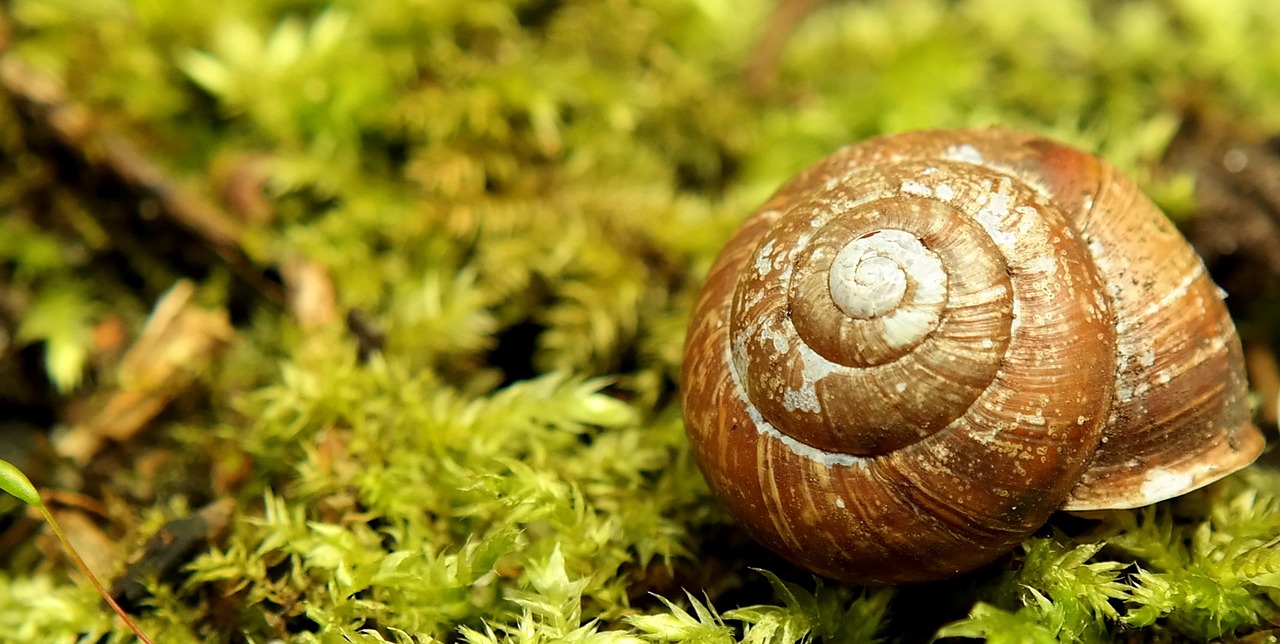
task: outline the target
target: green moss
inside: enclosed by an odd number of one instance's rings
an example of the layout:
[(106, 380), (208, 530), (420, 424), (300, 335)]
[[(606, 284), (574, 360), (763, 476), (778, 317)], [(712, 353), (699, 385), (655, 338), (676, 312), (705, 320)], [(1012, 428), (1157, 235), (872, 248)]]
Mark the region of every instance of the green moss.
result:
[[(894, 592), (833, 585), (771, 563), (739, 535), (710, 496), (687, 451), (675, 386), (692, 297), (713, 257), (742, 218), (789, 175), (842, 144), (894, 130), (998, 123), (1043, 132), (1104, 153), (1173, 209), (1187, 210), (1189, 184), (1153, 171), (1188, 104), (1268, 132), (1280, 128), (1280, 5), (1239, 0), (1105, 3), (853, 2), (822, 4), (788, 41), (773, 90), (759, 97), (743, 89), (742, 71), (770, 17), (771, 2), (405, 0), (382, 3), (234, 0), (212, 3), (13, 0), (9, 56), (47, 74), (104, 129), (122, 137), (194, 195), (220, 197), (219, 164), (256, 168), (271, 216), (245, 219), (242, 251), (256, 271), (304, 258), (333, 284), (335, 316), (317, 324), (303, 324), (214, 257), (178, 261), (198, 240), (166, 235), (173, 248), (122, 237), (151, 207), (130, 192), (73, 180), (95, 161), (75, 166), (12, 95), (0, 103), (0, 265), (25, 315), (16, 341), (44, 353), (60, 420), (114, 378), (114, 363), (95, 354), (91, 328), (113, 313), (136, 333), (155, 299), (177, 278), (195, 273), (202, 303), (234, 309), (239, 339), (199, 381), (200, 393), (161, 416), (145, 439), (175, 452), (178, 464), (143, 490), (135, 474), (92, 492), (130, 501), (112, 526), (128, 552), (185, 507), (228, 495), (239, 503), (228, 534), (172, 578), (155, 580), (142, 624), (158, 641), (690, 641), (889, 641), (945, 633), (1011, 641), (1106, 641), (1117, 636), (1213, 638), (1254, 631), (1275, 618), (1280, 591), (1278, 476), (1258, 470), (1154, 510), (1113, 512), (1086, 533), (1045, 532), (994, 568), (956, 582)], [(128, 641), (94, 597), (51, 563), (36, 567), (24, 542), (0, 582), (0, 637)], [(342, 323), (349, 310), (368, 320), (384, 341), (371, 352)]]

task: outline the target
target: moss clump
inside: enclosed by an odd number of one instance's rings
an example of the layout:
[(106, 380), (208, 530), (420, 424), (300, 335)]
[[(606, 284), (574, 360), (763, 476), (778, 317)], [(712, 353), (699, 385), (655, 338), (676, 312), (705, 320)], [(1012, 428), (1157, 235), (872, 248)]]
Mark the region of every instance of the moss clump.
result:
[[(818, 6), (787, 42), (767, 92), (748, 90), (742, 76), (775, 6), (765, 1), (406, 0), (383, 3), (237, 0), (187, 5), (146, 0), (10, 0), (0, 111), (0, 320), (11, 337), (0, 393), (24, 423), (75, 427), (120, 380), (120, 352), (106, 332), (136, 338), (156, 300), (181, 278), (197, 283), (196, 304), (230, 313), (238, 337), (140, 433), (77, 465), (55, 459), (38, 483), (106, 500), (96, 517), (117, 569), (169, 520), (220, 498), (238, 504), (227, 530), (170, 574), (150, 580), (138, 621), (158, 641), (862, 641), (925, 638), (937, 632), (1012, 641), (1222, 637), (1258, 630), (1275, 620), (1280, 592), (1279, 476), (1259, 469), (1156, 509), (1114, 513), (1087, 527), (1065, 520), (992, 569), (930, 587), (870, 591), (823, 583), (778, 562), (739, 535), (713, 501), (690, 459), (674, 390), (691, 299), (712, 258), (742, 217), (788, 176), (841, 144), (895, 129), (1000, 124), (1043, 132), (1103, 153), (1169, 203), (1186, 203), (1185, 178), (1161, 176), (1154, 165), (1187, 109), (1233, 116), (1257, 132), (1280, 129), (1280, 5), (1239, 0), (1011, 5), (993, 0), (831, 3)], [(60, 565), (40, 560), (30, 536), (14, 536), (0, 578), (0, 630), (15, 640), (127, 637)], [(215, 203), (225, 238), (178, 216)], [(32, 77), (59, 87), (61, 112), (35, 101)]]

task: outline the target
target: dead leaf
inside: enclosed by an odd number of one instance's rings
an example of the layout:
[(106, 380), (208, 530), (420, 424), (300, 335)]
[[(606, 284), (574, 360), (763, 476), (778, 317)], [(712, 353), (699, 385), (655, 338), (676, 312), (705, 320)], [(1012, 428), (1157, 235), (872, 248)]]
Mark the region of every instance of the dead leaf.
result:
[(104, 393), (91, 402), (90, 416), (55, 439), (54, 446), (57, 452), (81, 465), (88, 464), (107, 440), (123, 441), (133, 436), (161, 412), (166, 405), (190, 387), (196, 378), (222, 351), (235, 336), (225, 311), (203, 309), (191, 302), (196, 288), (191, 282), (184, 280), (177, 283), (157, 304), (140, 337), (123, 357), (119, 369), (119, 386)]

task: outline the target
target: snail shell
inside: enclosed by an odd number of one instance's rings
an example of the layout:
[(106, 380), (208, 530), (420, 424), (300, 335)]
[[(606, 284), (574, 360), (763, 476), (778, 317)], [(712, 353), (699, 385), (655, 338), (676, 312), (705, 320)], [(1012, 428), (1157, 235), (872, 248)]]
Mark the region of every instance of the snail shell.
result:
[(792, 179), (742, 226), (716, 260), (699, 295), (686, 343), (682, 388), (687, 429), (696, 458), (714, 493), (758, 540), (790, 560), (828, 577), (868, 584), (906, 583), (946, 577), (993, 561), (1042, 526), (1053, 511), (1138, 507), (1183, 494), (1252, 463), (1264, 444), (1250, 420), (1240, 343), (1217, 289), (1194, 252), (1160, 211), (1113, 167), (1099, 158), (1033, 135), (988, 129), (920, 132), (878, 138), (839, 151)]

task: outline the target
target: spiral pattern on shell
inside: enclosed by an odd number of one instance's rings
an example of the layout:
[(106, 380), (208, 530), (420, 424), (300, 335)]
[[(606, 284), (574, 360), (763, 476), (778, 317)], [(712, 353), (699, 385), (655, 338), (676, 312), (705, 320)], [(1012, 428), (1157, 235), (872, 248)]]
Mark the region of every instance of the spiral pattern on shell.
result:
[(1248, 419), (1239, 343), (1218, 293), (1195, 255), (1159, 211), (1111, 166), (1093, 156), (1032, 136), (992, 129), (913, 133), (876, 139), (839, 151), (793, 179), (743, 225), (716, 261), (701, 292), (687, 340), (683, 389), (688, 431), (695, 454), (714, 492), (757, 539), (788, 558), (827, 576), (865, 583), (898, 583), (943, 577), (982, 565), (1015, 547), (1060, 508), (1130, 507), (1150, 503), (1205, 484), (1253, 461), (1263, 443)]

